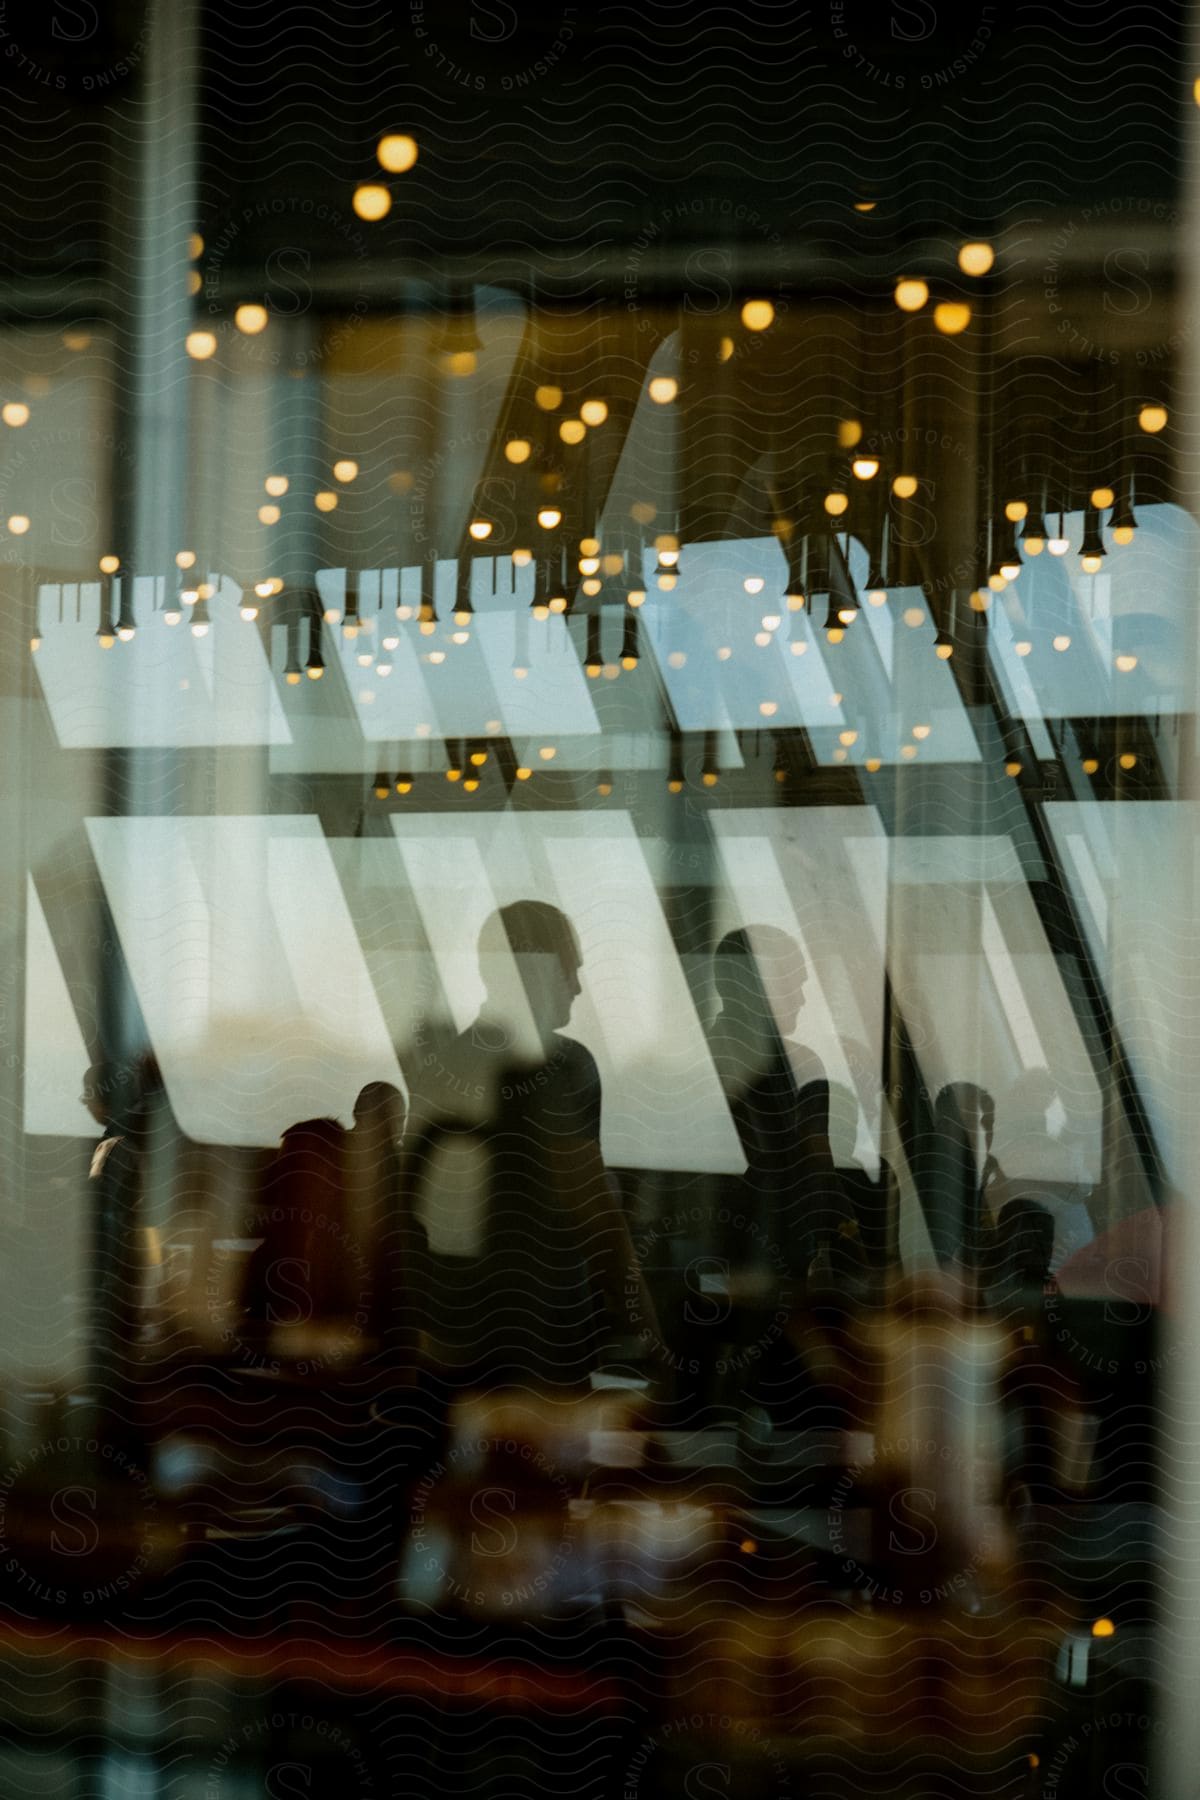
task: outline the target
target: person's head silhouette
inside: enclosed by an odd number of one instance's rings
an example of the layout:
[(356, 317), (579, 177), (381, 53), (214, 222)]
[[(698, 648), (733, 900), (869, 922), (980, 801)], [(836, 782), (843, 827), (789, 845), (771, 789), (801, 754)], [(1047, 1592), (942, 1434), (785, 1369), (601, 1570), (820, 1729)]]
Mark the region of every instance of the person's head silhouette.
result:
[(407, 1109), (403, 1094), (393, 1084), (381, 1081), (374, 1081), (364, 1086), (354, 1102), (355, 1129), (398, 1143), (404, 1132)]
[(581, 987), (582, 952), (574, 929), (564, 913), (548, 903), (523, 899), (491, 913), (481, 929), (478, 946), (481, 972), (487, 993), (487, 1011), (492, 1018), (512, 1028), (521, 1026), (526, 1010), (542, 1043), (567, 1022)]
[(786, 1038), (796, 1027), (808, 976), (807, 964), (798, 945), (787, 933), (775, 927), (756, 925), (730, 932), (719, 943), (714, 954), (714, 978), (724, 1017), (730, 1021), (758, 1027), (773, 1023), (780, 1036)]
[(979, 1145), (984, 1156), (990, 1154), (994, 1137), (995, 1117), (995, 1101), (987, 1090), (973, 1082), (956, 1082), (945, 1085), (939, 1092), (935, 1102), (935, 1128), (943, 1132), (963, 1136), (972, 1146)]

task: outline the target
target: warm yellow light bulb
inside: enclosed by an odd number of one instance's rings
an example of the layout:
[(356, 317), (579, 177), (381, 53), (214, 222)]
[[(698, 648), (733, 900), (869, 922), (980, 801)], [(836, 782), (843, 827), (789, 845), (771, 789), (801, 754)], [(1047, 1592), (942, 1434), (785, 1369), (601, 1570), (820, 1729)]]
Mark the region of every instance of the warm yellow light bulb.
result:
[(107, 554), (99, 559), (99, 568), (104, 574), (111, 574), (116, 573), (120, 566), (120, 560), (116, 555)]
[(649, 398), (656, 404), (663, 405), (670, 403), (675, 399), (678, 392), (678, 382), (674, 377), (661, 375), (651, 378), (648, 387)]
[(561, 509), (552, 506), (540, 508), (537, 515), (537, 521), (540, 527), (549, 530), (556, 528), (561, 522), (562, 516)]
[(912, 497), (917, 492), (918, 482), (916, 477), (908, 474), (900, 474), (895, 477), (892, 484), (892, 491), (896, 497), (904, 499)]
[(568, 419), (561, 422), (559, 428), (559, 436), (563, 442), (572, 445), (580, 443), (586, 435), (586, 426), (581, 419)]
[(561, 387), (550, 384), (544, 384), (538, 386), (535, 392), (535, 402), (540, 409), (548, 411), (556, 409), (562, 403), (563, 393)]
[(982, 276), (988, 273), (994, 265), (995, 253), (992, 246), (985, 242), (974, 241), (965, 243), (961, 246), (958, 255), (958, 264), (963, 273), (976, 277)]
[(831, 516), (838, 517), (845, 513), (849, 505), (849, 497), (843, 492), (834, 490), (826, 494), (823, 502), (825, 511)]
[(608, 408), (607, 403), (600, 399), (593, 398), (585, 401), (580, 408), (580, 416), (587, 425), (595, 427), (604, 423), (608, 416)]
[(343, 483), (353, 482), (359, 474), (359, 464), (352, 458), (341, 458), (334, 462), (332, 469), (335, 479)]
[(0, 414), (5, 424), (15, 428), (23, 426), (28, 420), (30, 416), (30, 409), (28, 405), (22, 402), (9, 402), (0, 409)]
[(267, 493), (274, 497), (281, 497), (287, 493), (289, 486), (289, 478), (281, 475), (270, 475), (265, 479), (264, 486)]
[(746, 329), (755, 332), (763, 331), (773, 323), (775, 316), (775, 308), (771, 301), (764, 299), (752, 299), (745, 302), (741, 310), (741, 320)]
[(268, 325), (268, 313), (266, 307), (256, 303), (246, 303), (238, 306), (235, 311), (234, 322), (237, 329), (246, 335), (259, 335)]
[(1134, 540), (1135, 528), (1130, 525), (1120, 525), (1113, 528), (1113, 539), (1119, 546), (1126, 546)]
[(392, 207), (392, 196), (387, 187), (380, 184), (364, 183), (355, 188), (352, 200), (353, 209), (356, 215), (367, 222), (376, 222), (384, 218)]
[(483, 518), (475, 518), (469, 525), (469, 534), (475, 541), (484, 541), (490, 536), (493, 530), (493, 522)]
[(387, 134), (379, 142), (376, 152), (379, 163), (385, 171), (395, 174), (406, 172), (414, 166), (418, 157), (418, 147), (416, 141), (408, 134)]
[(217, 339), (213, 333), (203, 330), (195, 330), (188, 334), (185, 341), (185, 346), (188, 356), (194, 360), (206, 360), (214, 356), (217, 346)]
[(894, 301), (902, 311), (913, 312), (920, 310), (926, 303), (929, 297), (928, 285), (924, 280), (917, 278), (902, 278), (897, 284), (894, 291)]
[(17, 514), (9, 517), (7, 521), (7, 528), (13, 535), (22, 536), (30, 530), (30, 520), (28, 516)]
[(328, 512), (335, 510), (338, 504), (338, 497), (336, 493), (331, 491), (321, 491), (314, 496), (314, 504), (319, 511)]
[(956, 335), (964, 331), (970, 322), (971, 310), (965, 302), (941, 302), (934, 309), (934, 322), (937, 329), (945, 335)]
[(1166, 408), (1161, 405), (1143, 405), (1139, 412), (1138, 422), (1141, 429), (1148, 434), (1156, 434), (1164, 429), (1168, 421), (1168, 413)]
[(276, 524), (279, 520), (281, 515), (279, 506), (272, 504), (264, 504), (258, 508), (257, 516), (260, 522), (267, 525)]
[(1120, 755), (1118, 759), (1119, 765), (1122, 769), (1127, 771), (1136, 766), (1137, 758), (1135, 754), (1129, 752), (1125, 752)]
[(1111, 506), (1114, 502), (1115, 497), (1114, 490), (1108, 486), (1099, 486), (1092, 490), (1090, 498), (1093, 506), (1099, 508), (1105, 508)]
[(529, 457), (531, 453), (531, 445), (529, 441), (520, 438), (509, 440), (505, 446), (505, 458), (515, 465), (523, 464)]
[(860, 442), (863, 435), (863, 428), (861, 422), (856, 419), (846, 419), (839, 422), (837, 434), (839, 447), (844, 450), (853, 449)]
[(1115, 666), (1119, 672), (1130, 672), (1137, 666), (1138, 660), (1137, 656), (1130, 653), (1121, 653), (1114, 658)]
[(1033, 557), (1041, 554), (1045, 547), (1045, 541), (1042, 537), (1025, 535), (1022, 539), (1022, 549), (1025, 555)]
[(1015, 523), (1019, 522), (1025, 519), (1028, 513), (1028, 504), (1022, 500), (1011, 500), (1005, 504), (1004, 510), (1006, 519)]
[(862, 456), (855, 459), (852, 465), (852, 471), (856, 478), (863, 481), (871, 479), (879, 472), (879, 460), (872, 456)]

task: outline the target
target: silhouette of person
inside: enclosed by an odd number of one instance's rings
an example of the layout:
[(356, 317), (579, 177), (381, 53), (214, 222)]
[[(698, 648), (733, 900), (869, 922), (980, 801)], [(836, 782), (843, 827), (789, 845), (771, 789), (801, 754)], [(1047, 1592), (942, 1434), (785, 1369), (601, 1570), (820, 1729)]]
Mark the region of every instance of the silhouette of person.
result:
[(1034, 1291), (1051, 1294), (1057, 1290), (1051, 1270), (1055, 1236), (1055, 1221), (1048, 1209), (1031, 1198), (1019, 1197), (1006, 1202), (1000, 1211), (996, 1226), (994, 1259), (1000, 1296), (1006, 1297)]
[(106, 1062), (96, 1062), (89, 1066), (83, 1078), (80, 1098), (95, 1122), (102, 1127), (102, 1135), (94, 1147), (89, 1168), (89, 1180), (97, 1180), (120, 1135), (115, 1122), (115, 1116), (119, 1106), (119, 1078), (115, 1070)]
[(992, 1151), (995, 1122), (995, 1103), (989, 1091), (969, 1081), (945, 1084), (935, 1099), (931, 1134), (916, 1158), (915, 1172), (925, 1199), (932, 1246), (942, 1264), (958, 1261), (971, 1270), (985, 1267), (991, 1259), (997, 1213), (1007, 1197), (1006, 1179)]
[(300, 1122), (284, 1132), (279, 1149), (264, 1170), (257, 1207), (247, 1222), (247, 1235), (260, 1240), (246, 1267), (242, 1304), (248, 1330), (286, 1350), (295, 1344), (298, 1354), (308, 1355), (308, 1337), (314, 1329), (331, 1341), (321, 1347), (340, 1358), (361, 1346), (366, 1310), (370, 1304), (369, 1264), (356, 1243), (347, 1221), (348, 1135), (336, 1119), (320, 1118)]
[(415, 1363), (429, 1273), (427, 1235), (412, 1215), (404, 1183), (403, 1143), (408, 1111), (403, 1094), (392, 1084), (376, 1081), (363, 1087), (354, 1105), (354, 1128), (346, 1139), (346, 1175), (351, 1231), (374, 1272), (373, 1333), (395, 1358), (410, 1370)]
[(848, 1215), (829, 1144), (829, 1084), (819, 1057), (793, 1039), (807, 980), (807, 965), (795, 941), (775, 927), (753, 926), (728, 933), (718, 944), (714, 958), (714, 979), (721, 1007), (708, 1033), (711, 1053), (749, 1166), (742, 1185), (753, 1217), (771, 1242), (780, 1244), (793, 1270), (804, 1270), (818, 1244), (839, 1228)]
[[(606, 1339), (618, 1333), (628, 1291), (642, 1293), (627, 1226), (604, 1171), (600, 1148), (602, 1084), (591, 1052), (563, 1032), (581, 988), (582, 951), (571, 923), (558, 908), (540, 901), (522, 900), (499, 909), (484, 922), (477, 945), (486, 998), (475, 1021), (413, 1073), (418, 1126), (407, 1186), (423, 1202), (431, 1249), (431, 1330), (450, 1360), (472, 1368), (477, 1380), (577, 1384), (587, 1379)], [(474, 1185), (473, 1209), (479, 1228), (449, 1252), (438, 1211), (472, 1212), (462, 1185)], [(428, 1196), (440, 1178), (439, 1208), (430, 1210)]]

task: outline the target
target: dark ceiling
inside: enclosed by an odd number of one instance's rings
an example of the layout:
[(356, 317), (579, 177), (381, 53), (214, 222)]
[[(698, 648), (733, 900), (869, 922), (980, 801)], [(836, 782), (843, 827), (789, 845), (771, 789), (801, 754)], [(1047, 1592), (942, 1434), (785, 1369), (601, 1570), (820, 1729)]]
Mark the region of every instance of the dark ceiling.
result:
[[(278, 5), (269, 0), (219, 0), (202, 8), (200, 229), (209, 237), (262, 202), (314, 204), (309, 237), (319, 259), (345, 261), (353, 186), (373, 174), (375, 142), (385, 130), (410, 130), (422, 146), (418, 168), (395, 182), (392, 215), (370, 231), (370, 260), (399, 278), (456, 257), (470, 260), (478, 278), (523, 260), (551, 265), (569, 282), (617, 268), (642, 237), (683, 256), (699, 244), (745, 245), (746, 254), (830, 268), (891, 264), (903, 246), (1072, 216), (1114, 200), (1175, 202), (1182, 123), (1191, 105), (1181, 6), (1089, 3), (1048, 6), (912, 0), (874, 6), (859, 0), (755, 0), (698, 7), (688, 0), (514, 6), (505, 0), (360, 0), (360, 4)], [(143, 9), (117, 0), (6, 5), (0, 29), (4, 182), (0, 197), (0, 254), (10, 283), (50, 278), (68, 309), (70, 283), (95, 281), (137, 182), (129, 151), (146, 60)], [(271, 242), (270, 215), (240, 232), (239, 247), (251, 261)], [(870, 215), (852, 211), (858, 200), (878, 203)]]

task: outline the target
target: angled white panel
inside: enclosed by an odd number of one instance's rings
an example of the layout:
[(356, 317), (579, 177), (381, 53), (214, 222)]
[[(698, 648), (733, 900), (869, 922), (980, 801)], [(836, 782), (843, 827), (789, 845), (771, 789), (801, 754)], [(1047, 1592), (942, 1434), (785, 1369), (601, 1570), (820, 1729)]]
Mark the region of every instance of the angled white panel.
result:
[(27, 876), (24, 1075), (24, 1130), (30, 1134), (99, 1137), (100, 1129), (80, 1099), (82, 1079), (90, 1060), (32, 875)]
[(267, 1145), (300, 1119), (328, 1115), (350, 1122), (355, 1095), (371, 1079), (404, 1084), (319, 821), (307, 816), (235, 817), (90, 819), (89, 834), (143, 1016), (178, 1120), (187, 1134), (202, 1141)]

